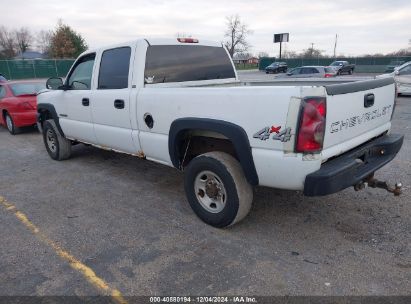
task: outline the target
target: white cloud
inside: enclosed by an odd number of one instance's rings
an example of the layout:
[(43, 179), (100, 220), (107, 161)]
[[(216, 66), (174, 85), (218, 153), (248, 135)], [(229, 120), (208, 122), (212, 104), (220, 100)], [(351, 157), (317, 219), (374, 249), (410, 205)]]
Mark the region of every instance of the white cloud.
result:
[(27, 26), (34, 31), (54, 28), (59, 18), (82, 34), (91, 48), (144, 36), (175, 37), (177, 33), (187, 33), (200, 38), (222, 41), (225, 29), (225, 17), (238, 13), (254, 32), (249, 39), (254, 52), (267, 51), (273, 55), (277, 55), (279, 46), (272, 43), (272, 37), (275, 32), (290, 32), (290, 42), (286, 47), (291, 50), (299, 51), (310, 46), (311, 42), (315, 43), (315, 47), (324, 50), (329, 54), (332, 52), (335, 33), (339, 34), (338, 54), (355, 55), (369, 53), (386, 53), (406, 47), (411, 35), (411, 1), (399, 0), (386, 1), (380, 0), (364, 0), (360, 1), (348, 0), (333, 1), (317, 0), (306, 1), (300, 0), (280, 1), (276, 0), (234, 1), (209, 0), (205, 1), (187, 0), (141, 0), (81, 1), (77, 0), (63, 1), (40, 0), (40, 1), (15, 0), (7, 4), (7, 14), (2, 13), (1, 24), (13, 28)]

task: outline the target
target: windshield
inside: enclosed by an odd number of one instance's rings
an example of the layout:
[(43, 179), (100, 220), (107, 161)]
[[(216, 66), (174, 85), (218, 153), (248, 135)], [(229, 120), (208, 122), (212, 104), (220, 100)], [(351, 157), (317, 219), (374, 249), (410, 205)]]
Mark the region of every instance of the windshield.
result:
[(33, 95), (37, 94), (40, 90), (47, 88), (46, 87), (44, 83), (36, 82), (32, 82), (34, 83), (23, 83), (11, 84), (10, 87), (14, 96), (27, 95)]
[(336, 61), (330, 64), (332, 65), (329, 66), (338, 66), (342, 65), (342, 62), (338, 61)]

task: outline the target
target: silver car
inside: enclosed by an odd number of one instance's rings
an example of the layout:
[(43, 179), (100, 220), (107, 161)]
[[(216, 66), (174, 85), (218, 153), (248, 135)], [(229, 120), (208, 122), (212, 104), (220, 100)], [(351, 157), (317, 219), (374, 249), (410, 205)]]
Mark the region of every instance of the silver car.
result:
[(395, 68), (395, 70), (391, 73), (377, 76), (377, 78), (392, 77), (394, 77), (395, 80), (397, 85), (397, 90), (398, 94), (411, 95), (411, 61), (409, 61), (400, 66)]
[(288, 77), (297, 78), (324, 78), (335, 77), (336, 73), (333, 68), (321, 66), (302, 66), (304, 67), (299, 67), (292, 69), (286, 73), (285, 77), (290, 78)]

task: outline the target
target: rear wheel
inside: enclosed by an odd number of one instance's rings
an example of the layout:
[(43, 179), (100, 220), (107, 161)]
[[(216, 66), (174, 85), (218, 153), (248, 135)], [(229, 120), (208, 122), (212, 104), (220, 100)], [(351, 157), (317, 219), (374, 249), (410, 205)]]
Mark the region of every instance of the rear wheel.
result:
[(54, 121), (55, 120), (48, 120), (44, 122), (43, 129), (43, 138), (46, 149), (50, 157), (55, 160), (64, 160), (69, 158), (71, 154), (71, 141), (70, 141), (61, 135)]
[(7, 128), (10, 133), (10, 134), (14, 135), (18, 133), (18, 128), (16, 127), (12, 118), (7, 112), (5, 115), (5, 120)]
[(191, 207), (198, 217), (206, 223), (215, 227), (222, 228), (232, 225), (242, 220), (249, 212), (251, 208), (253, 197), (253, 189), (246, 179), (239, 163), (235, 158), (228, 154), (223, 152), (209, 152), (196, 157), (189, 164), (185, 171), (185, 189), (186, 195)]

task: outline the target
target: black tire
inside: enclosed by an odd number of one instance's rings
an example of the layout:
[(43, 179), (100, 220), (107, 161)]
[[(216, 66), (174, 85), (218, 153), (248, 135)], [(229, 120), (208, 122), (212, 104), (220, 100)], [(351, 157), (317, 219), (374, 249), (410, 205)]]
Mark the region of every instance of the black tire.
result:
[[(223, 228), (234, 224), (242, 220), (249, 212), (252, 206), (253, 194), (253, 188), (247, 181), (241, 166), (237, 160), (229, 154), (222, 152), (209, 152), (196, 157), (189, 164), (185, 170), (184, 184), (187, 198), (191, 207), (198, 217), (206, 223), (217, 228)], [(213, 202), (207, 209), (200, 199), (204, 198), (212, 201), (213, 199), (209, 196), (209, 192), (216, 194), (206, 186), (205, 191), (201, 190), (196, 194), (196, 181), (201, 180), (205, 180), (204, 184), (206, 185), (211, 181), (206, 174), (214, 174), (217, 180), (224, 190), (225, 196), (225, 200), (221, 210), (216, 209), (212, 212), (208, 211), (212, 208)], [(206, 175), (206, 179), (202, 178)]]
[(4, 118), (5, 124), (6, 122), (6, 127), (8, 130), (10, 134), (15, 135), (19, 133), (19, 128), (16, 127), (13, 120), (11, 116), (6, 112)]
[(43, 140), (47, 151), (50, 157), (55, 160), (64, 160), (69, 158), (71, 154), (71, 142), (60, 134), (54, 120), (46, 120), (43, 125)]

